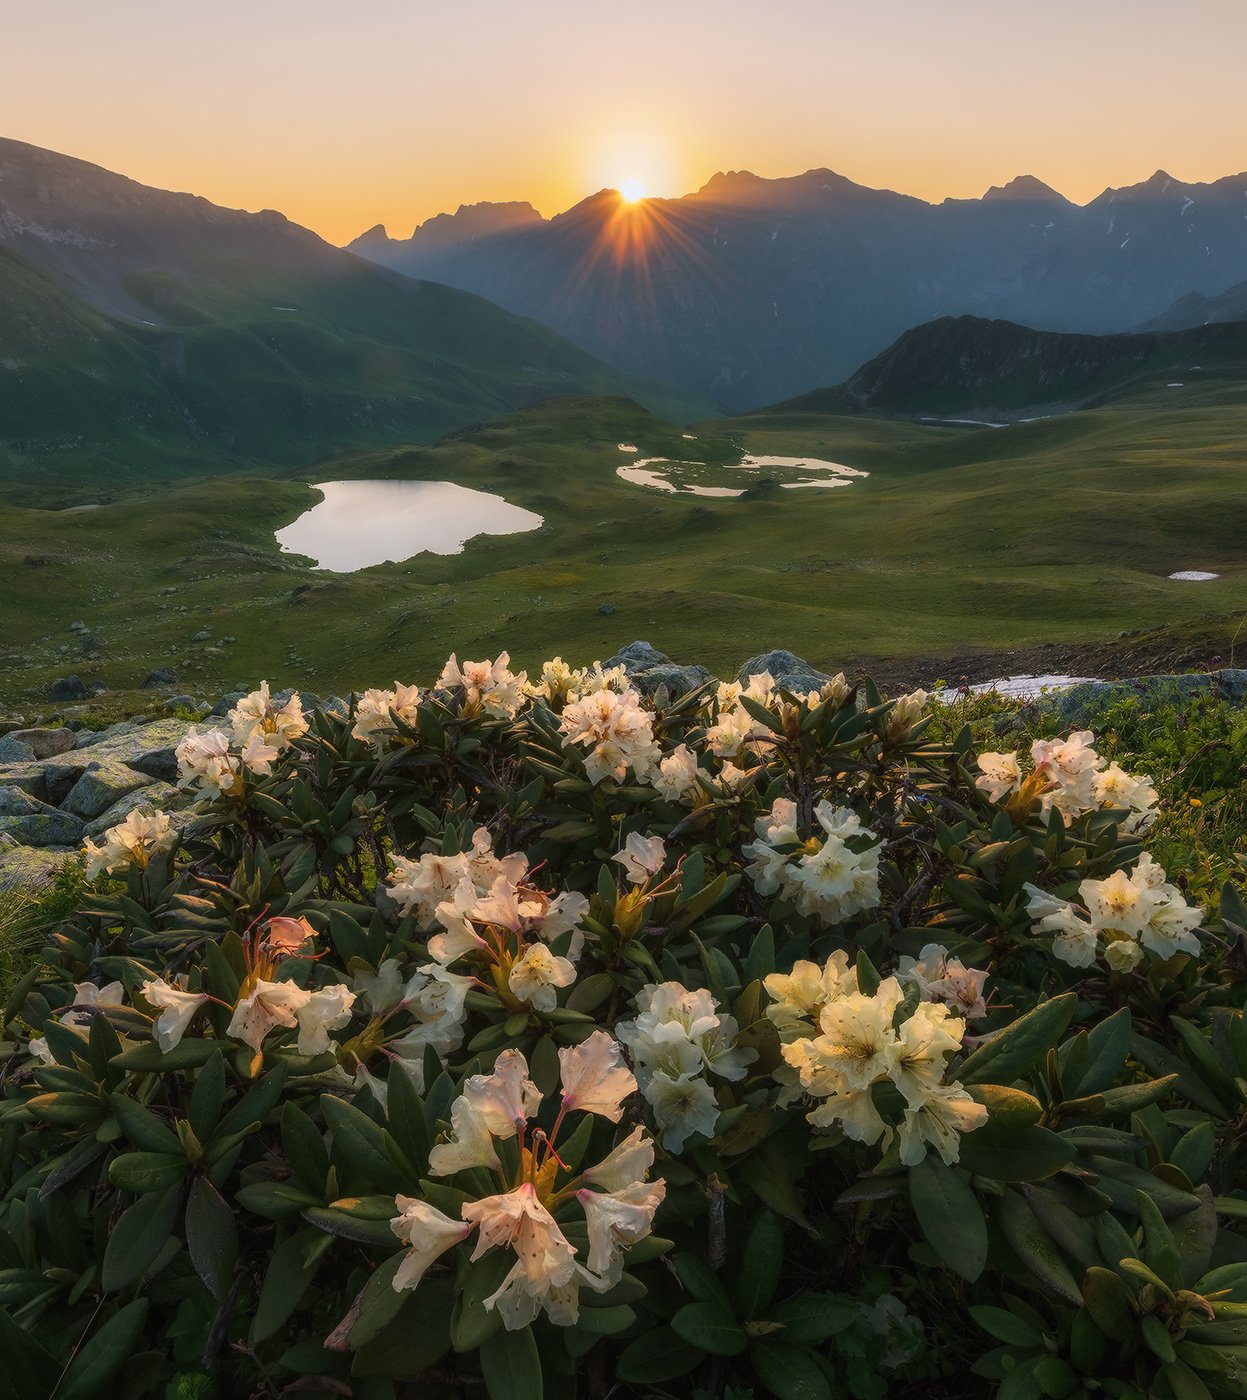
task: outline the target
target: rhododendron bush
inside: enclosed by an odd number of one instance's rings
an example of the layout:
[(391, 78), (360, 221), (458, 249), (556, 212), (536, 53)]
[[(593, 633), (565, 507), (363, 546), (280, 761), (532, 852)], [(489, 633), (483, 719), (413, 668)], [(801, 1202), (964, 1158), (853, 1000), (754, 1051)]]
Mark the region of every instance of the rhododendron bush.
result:
[(1158, 799), (1149, 779), (1105, 762), (1088, 731), (1007, 754), (930, 740), (927, 696), (884, 700), (868, 682), (793, 694), (767, 676), (643, 698), (620, 669), (547, 663), (535, 678), (512, 670), (506, 654), (480, 663), (452, 658), (432, 685), (363, 691), (345, 711), (310, 711), (259, 688), (216, 729), (192, 729), (177, 752), (188, 810), (137, 810), (84, 851), (91, 891), (7, 1001), (0, 1304), (10, 1391), (21, 1396), (472, 1395), (507, 1397), (682, 1394), (877, 1399), (918, 1384), (934, 1396), (1247, 1396), (1247, 1192), (1242, 1149), (1247, 1126), (1247, 910), (1228, 886), (1217, 911), (1198, 907), (1144, 849)]

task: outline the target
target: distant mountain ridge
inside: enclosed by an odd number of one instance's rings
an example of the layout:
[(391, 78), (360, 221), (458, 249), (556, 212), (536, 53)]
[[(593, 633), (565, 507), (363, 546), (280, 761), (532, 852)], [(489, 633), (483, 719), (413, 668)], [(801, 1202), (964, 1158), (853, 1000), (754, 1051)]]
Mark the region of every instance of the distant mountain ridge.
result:
[(965, 316), (939, 319), (908, 331), (839, 386), (815, 391), (773, 407), (774, 412), (840, 413), (854, 411), (915, 416), (967, 416), (1009, 419), (1044, 410), (1055, 412), (1082, 407), (1142, 385), (1181, 376), (1174, 388), (1214, 377), (1247, 378), (1247, 321), (1211, 325), (1179, 331), (1096, 336), (1042, 331), (1004, 321)]
[(255, 214), (221, 208), (200, 197), (156, 190), (74, 158), (0, 138), (0, 477), (35, 482), (56, 471), (133, 478), (154, 470), (166, 478), (191, 465), (220, 468), (251, 464), (302, 465), (330, 453), (432, 438), (458, 427), (498, 417), (552, 395), (609, 394), (630, 396), (670, 418), (701, 416), (714, 410), (712, 402), (619, 372), (546, 328), (461, 290), (408, 278), (335, 247), (271, 210)]
[(1161, 170), (1140, 184), (1109, 190), (1081, 207), (1032, 176), (1021, 176), (977, 199), (948, 199), (939, 204), (855, 183), (828, 169), (768, 180), (746, 171), (720, 172), (692, 195), (625, 205), (613, 191), (601, 191), (551, 219), (495, 212), (517, 206), (472, 205), (422, 224), (409, 239), (392, 239), (376, 228), (350, 246), (364, 256), (400, 271), (480, 293), (513, 311), (532, 316), (619, 367), (670, 380), (711, 395), (733, 409), (746, 409), (844, 378), (906, 330), (942, 316), (969, 314), (1063, 331), (1097, 334), (1135, 330), (1189, 295), (1213, 296), (1247, 277), (1247, 172), (1206, 184), (1184, 184)]

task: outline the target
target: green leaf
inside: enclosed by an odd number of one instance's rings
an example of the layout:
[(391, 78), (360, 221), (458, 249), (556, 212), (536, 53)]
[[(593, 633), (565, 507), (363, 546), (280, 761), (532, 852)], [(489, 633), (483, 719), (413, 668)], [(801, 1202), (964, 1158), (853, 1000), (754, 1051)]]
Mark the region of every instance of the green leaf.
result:
[(318, 1238), (307, 1231), (300, 1231), (288, 1237), (272, 1252), (251, 1326), (251, 1343), (256, 1345), (275, 1335), (284, 1325), (294, 1311), (312, 1279), (321, 1256), (316, 1254), (310, 1267), (306, 1260), (309, 1242)]
[(1065, 1301), (1076, 1303), (1081, 1301), (1082, 1295), (1070, 1270), (1059, 1250), (1025, 1200), (1016, 1191), (1008, 1191), (996, 1204), (996, 1219), (1006, 1239), (1023, 1266), (1033, 1274), (1037, 1282)]
[(861, 1319), (856, 1301), (826, 1293), (803, 1293), (768, 1310), (769, 1320), (782, 1324), (784, 1341), (796, 1344), (818, 1344), (851, 1327)]
[(704, 1358), (705, 1352), (681, 1339), (668, 1325), (659, 1325), (644, 1332), (623, 1350), (616, 1365), (615, 1374), (618, 1379), (629, 1384), (659, 1384), (688, 1374)]
[(958, 1070), (958, 1078), (966, 1085), (990, 1083), (1008, 1085), (1021, 1077), (1055, 1045), (1069, 1024), (1077, 1004), (1076, 993), (1065, 993), (1042, 1003), (1004, 1029), (969, 1055)]
[(981, 1206), (962, 1173), (929, 1155), (909, 1171), (910, 1200), (923, 1233), (943, 1264), (973, 1283), (980, 1275), (986, 1263), (988, 1246), (987, 1227)]
[(1057, 1173), (1077, 1156), (1075, 1147), (1053, 1131), (1034, 1124), (1013, 1128), (995, 1123), (990, 1119), (984, 1126), (962, 1136), (959, 1149), (959, 1165), (973, 1174), (1005, 1182), (1025, 1182), (1043, 1180)]
[(1130, 1009), (1123, 1007), (1101, 1021), (1087, 1032), (1089, 1058), (1078, 1079), (1065, 1084), (1065, 1091), (1072, 1097), (1098, 1093), (1109, 1087), (1120, 1074), (1130, 1050), (1132, 1031), (1132, 1022)]
[(183, 1154), (183, 1146), (177, 1134), (156, 1114), (140, 1105), (125, 1093), (116, 1092), (111, 1097), (114, 1114), (124, 1134), (140, 1151), (176, 1155)]
[(181, 1181), (190, 1167), (185, 1157), (156, 1152), (135, 1152), (121, 1155), (113, 1159), (109, 1167), (109, 1179), (116, 1188), (139, 1195), (162, 1190)]
[[(351, 1346), (359, 1348), (350, 1369), (353, 1376), (417, 1379), (449, 1351), (451, 1318), (454, 1301), (452, 1282), (447, 1278), (423, 1278), (417, 1290), (397, 1292), (392, 1287), (393, 1272), (404, 1257), (401, 1252), (380, 1266), (369, 1278), (359, 1319), (351, 1333)], [(387, 1292), (395, 1302), (391, 1309), (383, 1293)]]
[(334, 1155), (353, 1173), (363, 1178), (362, 1184), (373, 1190), (401, 1190), (405, 1183), (386, 1150), (384, 1129), (357, 1108), (330, 1094), (323, 1094), (320, 1100), (321, 1108), (332, 1134)]
[(692, 1302), (681, 1307), (671, 1319), (671, 1326), (676, 1335), (691, 1345), (714, 1355), (733, 1356), (743, 1351), (747, 1344), (746, 1335), (729, 1311), (715, 1300), (706, 1299)]
[(541, 1362), (536, 1340), (530, 1326), (514, 1331), (500, 1329), (487, 1338), (480, 1347), (479, 1357), (488, 1393), (492, 1400), (542, 1400), (544, 1387)]
[(833, 1393), (827, 1378), (822, 1369), (809, 1351), (768, 1339), (757, 1339), (751, 1344), (750, 1355), (755, 1372), (764, 1386), (779, 1400), (832, 1400)]
[(303, 1186), (309, 1191), (320, 1192), (324, 1190), (329, 1168), (329, 1154), (320, 1131), (309, 1115), (292, 1101), (287, 1101), (282, 1108), (280, 1127), (282, 1149), (290, 1166)]
[(192, 1185), (186, 1209), (186, 1242), (192, 1262), (203, 1283), (218, 1301), (223, 1301), (227, 1293), (237, 1258), (238, 1243), (233, 1211), (206, 1177), (198, 1176)]
[(764, 1210), (758, 1214), (747, 1235), (736, 1286), (736, 1293), (741, 1315), (748, 1319), (761, 1317), (774, 1296), (782, 1270), (784, 1251), (782, 1228), (774, 1213)]
[(980, 1305), (969, 1308), (971, 1315), (981, 1328), (998, 1340), (1013, 1346), (1035, 1348), (1042, 1344), (1043, 1334), (1034, 1324), (1005, 1309), (987, 1305)]
[(154, 1261), (170, 1236), (179, 1213), (182, 1191), (180, 1184), (144, 1195), (121, 1214), (109, 1234), (102, 1264), (101, 1285), (105, 1292), (119, 1291), (138, 1281)]
[(510, 1269), (514, 1255), (498, 1249), (489, 1253), (479, 1260), (465, 1266), (461, 1278), (450, 1330), (451, 1343), (456, 1351), (461, 1353), (476, 1350), (501, 1326), (501, 1318), (496, 1309), (486, 1311), (483, 1301), (498, 1290)]
[(226, 1079), (224, 1055), (218, 1052), (206, 1062), (196, 1079), (188, 1110), (190, 1124), (201, 1143), (208, 1143), (217, 1127), (223, 1106), (226, 1087)]
[(57, 1392), (57, 1400), (95, 1400), (112, 1393), (111, 1380), (134, 1353), (146, 1319), (148, 1304), (146, 1299), (137, 1299), (113, 1314), (79, 1350), (68, 1368)]

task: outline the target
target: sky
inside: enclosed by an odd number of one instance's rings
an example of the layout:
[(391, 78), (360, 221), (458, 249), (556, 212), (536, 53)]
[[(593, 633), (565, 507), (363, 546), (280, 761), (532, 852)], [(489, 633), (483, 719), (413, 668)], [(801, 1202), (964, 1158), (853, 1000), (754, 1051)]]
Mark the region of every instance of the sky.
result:
[(402, 238), (427, 217), (481, 200), (527, 200), (548, 216), (609, 185), (669, 197), (697, 189), (719, 169), (781, 177), (824, 165), (860, 182), (933, 199), (974, 196), (1021, 173), (1036, 175), (1079, 203), (1163, 168), (1184, 181), (1208, 180), (1247, 169), (1247, 105), (1242, 102), (1247, 0), (666, 0), (94, 0), (0, 0), (0, 134), (77, 156), (158, 187), (194, 192), (231, 208), (275, 208), (340, 244), (379, 222)]

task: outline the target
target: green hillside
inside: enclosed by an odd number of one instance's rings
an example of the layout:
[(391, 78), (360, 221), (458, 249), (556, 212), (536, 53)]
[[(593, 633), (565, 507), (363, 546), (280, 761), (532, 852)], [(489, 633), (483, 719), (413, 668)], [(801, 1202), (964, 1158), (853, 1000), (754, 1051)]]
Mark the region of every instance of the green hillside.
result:
[[(598, 400), (546, 404), (431, 446), (353, 455), (275, 480), (246, 475), (184, 484), (88, 513), (9, 509), (0, 516), (0, 627), (4, 691), (11, 700), (41, 696), (50, 679), (74, 671), (120, 689), (136, 686), (151, 666), (172, 665), (185, 688), (207, 694), (259, 676), (327, 691), (428, 673), (452, 647), (475, 657), (506, 647), (526, 666), (556, 651), (583, 662), (642, 636), (677, 658), (724, 668), (771, 646), (787, 646), (829, 669), (888, 660), (893, 674), (955, 679), (977, 657), (996, 673), (1035, 668), (1034, 647), (1054, 645), (1046, 670), (1139, 654), (1144, 666), (1230, 655), (1233, 633), (1247, 607), (1247, 467), (1240, 448), (1247, 426), (1242, 402), (1192, 409), (1169, 397), (995, 430), (938, 427), (866, 417), (778, 413), (700, 425), (695, 442), (628, 401)], [(492, 491), (545, 517), (544, 528), (525, 535), (472, 540), (460, 555), (419, 557), (342, 576), (321, 572), (278, 550), (271, 534), (316, 502), (307, 482), (356, 476), (447, 480)], [(638, 444), (642, 455), (728, 460), (740, 450), (821, 456), (871, 473), (839, 491), (756, 490), (736, 501), (666, 494), (619, 480), (620, 440)], [(68, 624), (82, 618), (103, 644), (97, 656), (84, 655)], [(1169, 580), (1167, 574), (1194, 567), (1223, 575), (1206, 585)]]
[(1092, 336), (1038, 330), (1008, 322), (963, 316), (941, 318), (911, 329), (841, 385), (803, 395), (777, 407), (782, 411), (824, 413), (865, 412), (942, 416), (1018, 417), (1028, 412), (1061, 411), (1107, 401), (1128, 394), (1168, 388), (1172, 380), (1197, 391), (1207, 380), (1247, 381), (1247, 322), (1208, 325), (1182, 331)]

